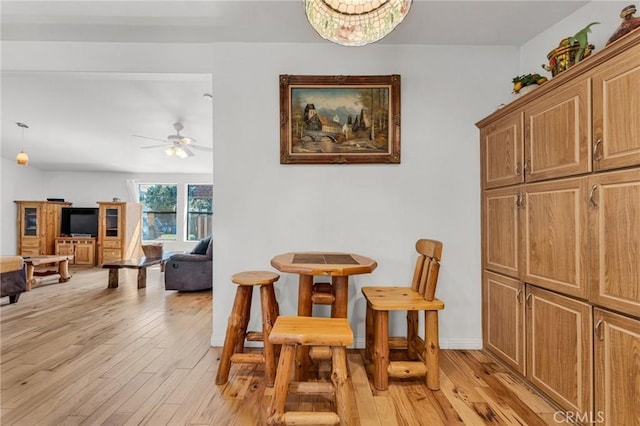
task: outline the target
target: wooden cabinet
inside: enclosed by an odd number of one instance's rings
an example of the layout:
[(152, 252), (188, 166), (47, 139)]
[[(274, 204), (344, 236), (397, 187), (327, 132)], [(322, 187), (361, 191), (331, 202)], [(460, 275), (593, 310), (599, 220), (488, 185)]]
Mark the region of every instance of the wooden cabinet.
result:
[(76, 237), (70, 238), (64, 237), (60, 237), (56, 239), (55, 247), (56, 246), (55, 254), (64, 255), (73, 255), (74, 259), (70, 263), (73, 265), (80, 265), (95, 266), (95, 238), (80, 238)]
[(524, 107), (525, 125), (525, 180), (530, 182), (585, 173), (591, 170), (589, 115), (589, 100), (590, 80), (582, 77), (579, 81), (561, 89), (544, 94)]
[(588, 209), (587, 192), (587, 178), (574, 178), (524, 185), (521, 197), (521, 207), (522, 233), (520, 237), (523, 243), (522, 264), (519, 277), (522, 281), (567, 294), (587, 299), (586, 277), (587, 273), (586, 251), (587, 243), (587, 213)]
[(640, 167), (628, 170), (594, 175), (590, 181), (590, 222), (589, 231), (590, 253), (590, 299), (592, 303), (630, 314), (640, 318)]
[(60, 234), (61, 212), (62, 207), (70, 206), (72, 203), (62, 202), (36, 201), (15, 201), (17, 208), (17, 220), (18, 238), (17, 247), (18, 255), (24, 256), (45, 255), (50, 255), (55, 253), (55, 238)]
[(483, 243), (482, 258), (483, 267), (488, 270), (502, 273), (515, 278), (519, 278), (520, 252), (520, 227), (519, 210), (521, 199), (521, 190), (519, 186), (491, 190), (483, 192), (482, 225), (482, 239)]
[(640, 416), (640, 409), (638, 405), (638, 395), (640, 395), (640, 363), (638, 359), (640, 348), (640, 321), (595, 308), (594, 313), (596, 326), (594, 331), (595, 385), (595, 400), (594, 419), (597, 419), (599, 424), (610, 425), (636, 425)]
[(142, 255), (141, 243), (141, 205), (138, 203), (116, 202), (98, 202), (99, 208), (99, 227), (97, 243), (98, 243), (98, 264), (138, 257)]
[(618, 60), (606, 63), (596, 69), (592, 74), (593, 86), (593, 148), (594, 170), (604, 170), (632, 166), (640, 164), (640, 44), (637, 44)]
[(526, 374), (525, 359), (525, 337), (524, 284), (520, 281), (487, 271), (483, 275), (483, 310), (485, 314), (483, 318), (483, 333), (485, 346), (522, 375)]
[(535, 385), (568, 411), (584, 413), (592, 410), (592, 329), (591, 306), (579, 301), (528, 285), (526, 299), (527, 349), (527, 378)]
[(490, 188), (520, 183), (524, 181), (523, 166), (523, 117), (521, 112), (515, 112), (481, 129), (481, 159), (483, 166), (482, 181), (483, 187)]
[[(615, 425), (637, 424), (640, 417), (640, 380), (640, 232), (640, 32), (633, 32), (476, 124), (480, 129), (482, 199), (483, 337), (485, 348), (526, 377), (529, 382), (565, 409), (595, 423)], [(522, 120), (522, 176), (518, 174), (518, 125)], [(524, 288), (526, 294), (524, 308), (519, 300)]]

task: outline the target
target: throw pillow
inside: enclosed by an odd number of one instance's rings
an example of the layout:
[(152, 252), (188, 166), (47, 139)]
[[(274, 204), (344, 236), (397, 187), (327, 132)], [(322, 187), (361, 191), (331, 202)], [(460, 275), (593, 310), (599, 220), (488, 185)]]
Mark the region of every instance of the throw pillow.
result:
[(191, 253), (192, 254), (200, 254), (205, 255), (207, 251), (208, 246), (211, 239), (211, 236), (208, 237), (200, 241), (194, 248)]

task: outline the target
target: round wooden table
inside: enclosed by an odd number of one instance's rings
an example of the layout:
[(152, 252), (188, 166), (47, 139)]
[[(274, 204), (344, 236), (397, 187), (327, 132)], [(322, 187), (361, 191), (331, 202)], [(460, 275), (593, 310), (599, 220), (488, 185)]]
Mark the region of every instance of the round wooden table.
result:
[[(312, 316), (313, 276), (330, 276), (334, 300), (332, 304), (331, 315), (336, 318), (346, 318), (348, 302), (348, 279), (350, 275), (364, 274), (372, 272), (377, 266), (376, 260), (356, 254), (335, 252), (292, 252), (275, 256), (271, 261), (271, 265), (280, 272), (294, 273), (299, 275), (298, 312), (298, 316)], [(307, 346), (303, 346), (296, 352), (296, 380), (304, 380), (308, 369), (309, 359)]]

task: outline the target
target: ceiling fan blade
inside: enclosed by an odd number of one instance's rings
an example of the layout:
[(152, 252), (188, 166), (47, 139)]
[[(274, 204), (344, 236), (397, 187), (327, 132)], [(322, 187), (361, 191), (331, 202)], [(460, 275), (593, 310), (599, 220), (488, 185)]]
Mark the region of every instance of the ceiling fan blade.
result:
[(138, 135), (133, 135), (131, 136), (135, 137), (152, 140), (158, 141), (167, 144), (172, 143), (165, 140), (151, 137), (144, 136)]
[(209, 152), (213, 152), (213, 150), (211, 147), (207, 147), (195, 145), (189, 145), (190, 148), (197, 150)]
[(166, 147), (166, 144), (162, 145), (153, 145), (140, 147), (140, 149), (146, 149), (162, 147)]
[(184, 145), (181, 147), (183, 150), (187, 155), (187, 156), (191, 157), (195, 155), (187, 146)]

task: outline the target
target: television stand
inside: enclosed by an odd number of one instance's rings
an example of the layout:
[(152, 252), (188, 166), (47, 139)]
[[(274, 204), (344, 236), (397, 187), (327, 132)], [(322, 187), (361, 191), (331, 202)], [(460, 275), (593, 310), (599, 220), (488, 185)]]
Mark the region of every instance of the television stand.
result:
[(59, 237), (55, 239), (55, 255), (73, 255), (72, 265), (80, 265), (95, 266), (96, 256), (96, 239), (91, 237), (83, 237), (74, 236), (70, 237)]

